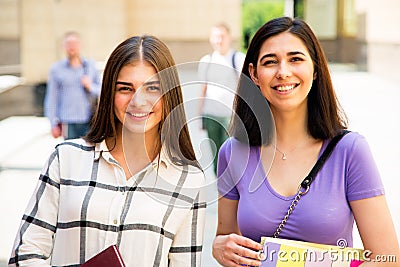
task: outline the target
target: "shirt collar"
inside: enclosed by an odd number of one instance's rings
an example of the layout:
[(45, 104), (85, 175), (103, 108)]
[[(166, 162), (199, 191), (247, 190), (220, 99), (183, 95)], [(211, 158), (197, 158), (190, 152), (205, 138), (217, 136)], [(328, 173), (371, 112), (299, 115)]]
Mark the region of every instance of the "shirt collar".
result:
[[(87, 65), (88, 63), (87, 59), (83, 57), (80, 57), (81, 62), (82, 66)], [(69, 67), (70, 66), (70, 62), (69, 62), (68, 58), (65, 58), (64, 60), (64, 64)]]
[(153, 160), (152, 165), (156, 167), (158, 164), (159, 161), (165, 168), (168, 168), (170, 165), (171, 164), (170, 159), (169, 159), (165, 150), (165, 148), (162, 148), (158, 156)]
[(224, 57), (231, 58), (233, 54), (235, 51), (234, 49), (230, 48), (226, 54), (224, 55), (223, 56), (220, 52), (216, 51), (213, 51), (214, 56), (215, 55), (218, 55), (222, 57)]
[[(106, 144), (105, 140), (104, 139), (101, 143), (97, 143), (95, 149), (95, 153), (94, 160), (98, 160), (101, 156), (107, 161), (112, 162), (116, 162), (116, 161), (113, 157), (109, 151), (109, 149)], [(166, 167), (164, 168), (168, 168), (171, 164), (171, 161), (167, 155), (166, 149), (162, 148), (159, 155), (151, 162), (152, 167), (157, 167), (160, 161), (160, 165)]]

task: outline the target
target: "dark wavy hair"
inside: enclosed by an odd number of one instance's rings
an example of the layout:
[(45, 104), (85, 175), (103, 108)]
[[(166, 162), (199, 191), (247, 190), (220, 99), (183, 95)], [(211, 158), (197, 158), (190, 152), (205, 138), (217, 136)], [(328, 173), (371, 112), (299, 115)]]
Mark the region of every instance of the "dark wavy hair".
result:
[(308, 96), (308, 114), (307, 125), (309, 134), (316, 139), (326, 139), (331, 138), (347, 127), (347, 118), (341, 107), (335, 94), (326, 58), (319, 42), (312, 30), (303, 20), (286, 17), (280, 17), (269, 21), (258, 30), (252, 39), (248, 48), (239, 83), (237, 92), (234, 103), (234, 110), (236, 114), (233, 118), (230, 130), (232, 135), (239, 140), (255, 146), (270, 144), (274, 131), (273, 119), (267, 102), (256, 85), (251, 81), (249, 70), (249, 64), (252, 63), (256, 68), (261, 46), (266, 40), (283, 32), (288, 32), (299, 38), (305, 45), (312, 59), (316, 76)]
[(105, 138), (112, 137), (116, 138), (118, 120), (114, 112), (114, 107), (115, 91), (118, 74), (124, 66), (138, 60), (143, 60), (150, 63), (155, 69), (159, 77), (163, 103), (162, 118), (158, 128), (160, 139), (161, 147), (166, 149), (168, 157), (175, 163), (182, 164), (191, 164), (201, 169), (195, 155), (188, 129), (187, 124), (179, 78), (175, 63), (170, 51), (166, 45), (155, 36), (147, 35), (130, 37), (117, 46), (111, 54), (107, 62), (104, 70), (100, 97), (97, 109), (91, 122), (90, 128), (84, 139), (89, 142), (95, 143), (102, 142)]

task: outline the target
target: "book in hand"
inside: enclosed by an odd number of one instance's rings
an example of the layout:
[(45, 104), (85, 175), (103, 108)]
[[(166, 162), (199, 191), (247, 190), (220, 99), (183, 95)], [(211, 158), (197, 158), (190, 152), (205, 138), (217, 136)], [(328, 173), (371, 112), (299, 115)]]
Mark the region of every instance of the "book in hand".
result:
[(348, 247), (344, 244), (338, 242), (338, 246), (320, 244), (307, 242), (268, 237), (262, 237), (261, 242), (263, 246), (263, 250), (259, 252), (259, 257), (262, 262), (262, 267), (287, 267), (291, 266), (302, 267), (320, 267), (324, 266), (335, 267), (347, 267), (358, 266), (361, 262), (366, 260), (366, 255), (362, 249), (352, 248)]
[(116, 245), (112, 245), (98, 254), (93, 257), (80, 266), (83, 267), (126, 267), (118, 248)]

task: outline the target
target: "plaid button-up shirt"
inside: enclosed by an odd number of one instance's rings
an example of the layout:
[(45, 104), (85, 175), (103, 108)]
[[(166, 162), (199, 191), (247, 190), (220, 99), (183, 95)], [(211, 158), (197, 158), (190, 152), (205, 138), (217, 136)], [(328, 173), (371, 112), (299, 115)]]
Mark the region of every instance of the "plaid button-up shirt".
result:
[(13, 248), (9, 266), (78, 266), (109, 246), (114, 244), (118, 245), (126, 266), (200, 266), (205, 218), (205, 181), (203, 172), (192, 166), (173, 164), (162, 152), (161, 156), (127, 181), (122, 168), (109, 152), (104, 141), (94, 146), (79, 139), (72, 141), (66, 141), (57, 146), (43, 169), (36, 188), (25, 212)]

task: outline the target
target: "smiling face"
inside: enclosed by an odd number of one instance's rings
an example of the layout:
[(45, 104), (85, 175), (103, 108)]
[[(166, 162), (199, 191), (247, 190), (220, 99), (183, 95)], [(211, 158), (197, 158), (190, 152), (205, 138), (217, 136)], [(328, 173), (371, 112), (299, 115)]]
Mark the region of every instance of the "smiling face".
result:
[(265, 41), (261, 47), (256, 66), (249, 64), (249, 70), (252, 80), (259, 86), (262, 93), (269, 102), (272, 110), (291, 111), (298, 109), (307, 109), (307, 97), (312, 85), (314, 77), (314, 64), (308, 50), (302, 41), (290, 32), (284, 32), (271, 37)]
[(153, 136), (158, 136), (158, 126), (162, 119), (162, 115), (163, 101), (162, 103), (160, 84), (155, 68), (149, 63), (145, 61), (137, 61), (124, 66), (118, 74), (115, 91), (115, 113), (119, 121), (132, 133), (149, 133)]

